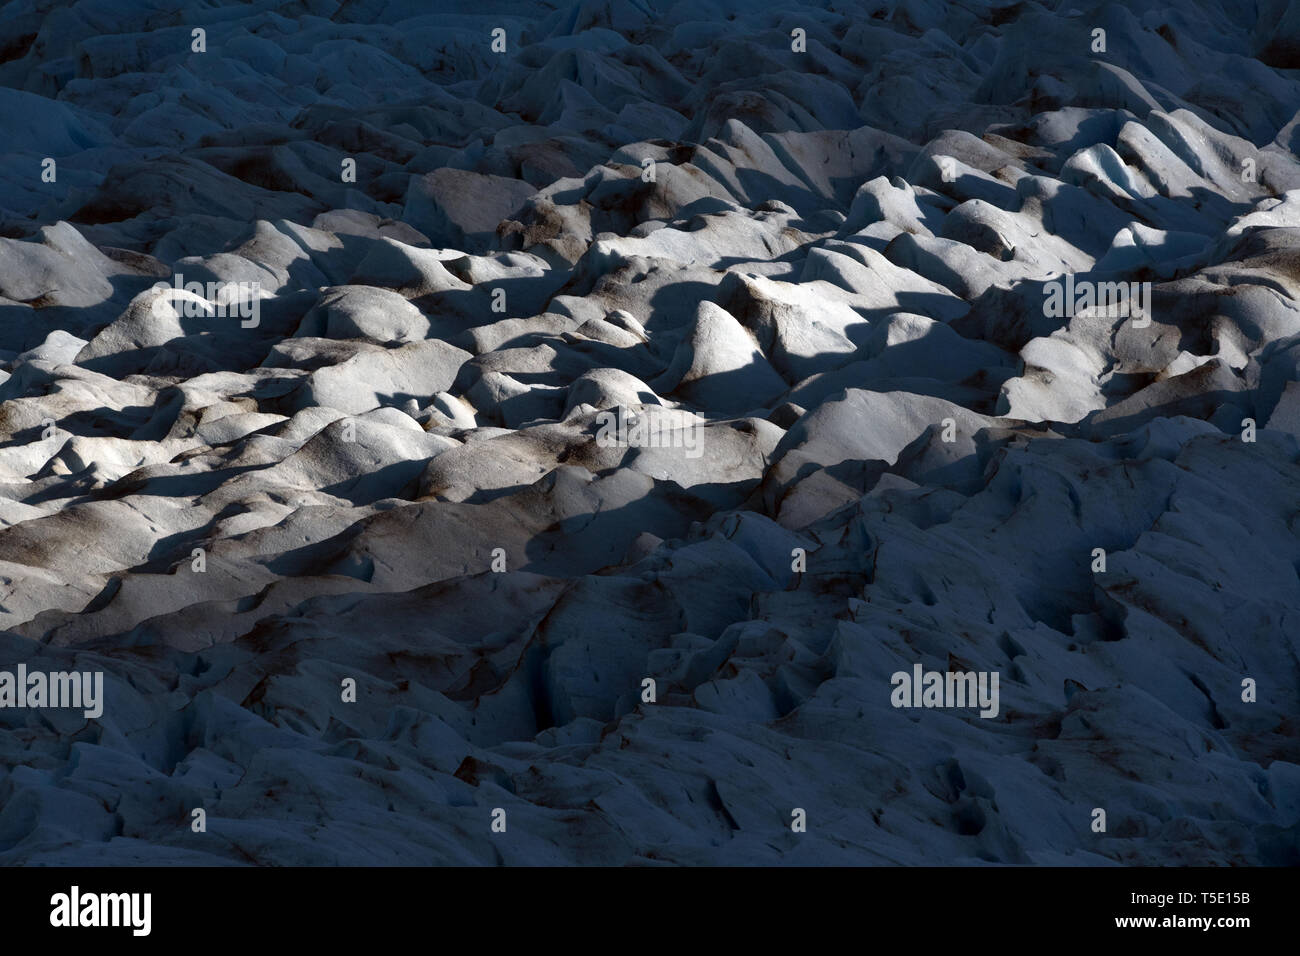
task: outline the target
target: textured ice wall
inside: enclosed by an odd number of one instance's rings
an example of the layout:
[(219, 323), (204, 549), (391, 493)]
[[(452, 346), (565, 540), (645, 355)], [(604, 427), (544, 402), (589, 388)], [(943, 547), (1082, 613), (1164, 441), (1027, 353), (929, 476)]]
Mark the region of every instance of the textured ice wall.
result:
[[(1300, 858), (1300, 191), (1294, 143), (1300, 88), (1300, 19), (1293, 4), (1189, 0), (1124, 3), (755, 2), (168, 3), (11, 1), (0, 10), (0, 506), (0, 671), (104, 673), (103, 712), (7, 706), (0, 672), (0, 863), (364, 863), (1297, 863)], [(997, 710), (922, 705), (893, 676), (997, 675)]]

